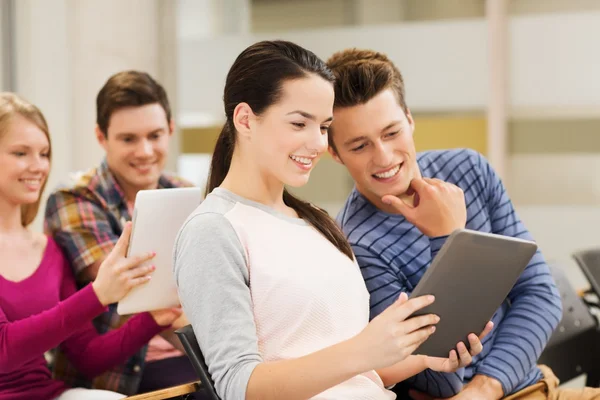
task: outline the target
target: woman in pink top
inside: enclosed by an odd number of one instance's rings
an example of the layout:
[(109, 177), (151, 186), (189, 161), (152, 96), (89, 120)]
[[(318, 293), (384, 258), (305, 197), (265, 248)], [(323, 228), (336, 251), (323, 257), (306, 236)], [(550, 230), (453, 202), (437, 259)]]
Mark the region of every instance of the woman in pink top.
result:
[(50, 167), (51, 148), (47, 124), (42, 114), (36, 107), (9, 93), (0, 93), (0, 253), (2, 257), (0, 264), (0, 400), (39, 399), (99, 399), (116, 399), (125, 397), (115, 392), (68, 388), (62, 381), (53, 380), (44, 356), (45, 352), (60, 345), (79, 370), (93, 376), (127, 359), (156, 334), (165, 329), (180, 315), (180, 310), (163, 310), (134, 316), (118, 330), (99, 336), (92, 324), (92, 319), (103, 312), (108, 304), (118, 302), (134, 287), (147, 282), (154, 267), (139, 265), (153, 257), (153, 253), (126, 259), (125, 255), (131, 228), (128, 224), (114, 249), (101, 266), (96, 280), (78, 292), (71, 270), (59, 248), (52, 238), (28, 229), (28, 225), (35, 219)]

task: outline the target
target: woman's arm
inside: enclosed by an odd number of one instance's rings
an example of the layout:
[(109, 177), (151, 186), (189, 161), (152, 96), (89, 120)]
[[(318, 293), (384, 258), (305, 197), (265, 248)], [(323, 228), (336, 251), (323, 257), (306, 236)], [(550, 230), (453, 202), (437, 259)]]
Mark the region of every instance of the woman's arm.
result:
[(1, 308), (0, 312), (0, 371), (12, 371), (18, 369), (25, 363), (56, 347), (76, 331), (89, 324), (92, 319), (103, 312), (105, 308), (98, 300), (91, 286), (90, 284), (82, 290), (58, 303), (54, 307), (35, 315), (16, 321), (9, 322)]
[(223, 215), (212, 213), (196, 215), (184, 225), (175, 247), (175, 276), (184, 310), (192, 324), (219, 396), (231, 400), (307, 399), (360, 373), (393, 364), (406, 357), (432, 332), (431, 327), (423, 328), (436, 322), (434, 316), (417, 317), (404, 321), (414, 311), (432, 302), (424, 297), (408, 301), (405, 296), (374, 320), (357, 336), (338, 344), (299, 358), (272, 362), (264, 362), (258, 349), (258, 342), (249, 286), (249, 269), (246, 259), (246, 252), (230, 222)]

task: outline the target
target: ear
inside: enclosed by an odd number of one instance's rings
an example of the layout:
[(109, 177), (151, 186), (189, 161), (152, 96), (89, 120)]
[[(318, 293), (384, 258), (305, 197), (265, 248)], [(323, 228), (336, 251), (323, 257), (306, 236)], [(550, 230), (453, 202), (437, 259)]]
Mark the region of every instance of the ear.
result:
[(256, 116), (253, 112), (250, 106), (246, 103), (239, 103), (234, 110), (233, 117), (233, 121), (234, 125), (239, 137), (246, 138), (250, 139), (252, 132), (252, 125), (256, 118)]
[(171, 120), (169, 122), (169, 136), (172, 136), (175, 130), (175, 123), (173, 118), (171, 118)]
[(332, 146), (328, 146), (328, 151), (334, 160), (338, 163), (344, 165), (343, 161), (342, 161), (337, 152)]
[(415, 124), (414, 120), (410, 111), (410, 109), (408, 109), (406, 115), (408, 121), (411, 129), (411, 133), (413, 133), (415, 128)]
[(107, 137), (102, 131), (98, 125), (96, 125), (95, 130), (96, 138), (98, 142), (105, 151), (107, 150)]

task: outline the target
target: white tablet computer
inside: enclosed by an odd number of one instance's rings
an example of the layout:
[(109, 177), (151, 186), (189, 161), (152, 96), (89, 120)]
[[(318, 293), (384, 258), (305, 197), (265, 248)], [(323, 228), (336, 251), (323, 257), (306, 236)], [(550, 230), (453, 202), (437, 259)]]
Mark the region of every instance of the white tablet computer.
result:
[(179, 300), (172, 269), (172, 259), (174, 243), (177, 234), (189, 215), (198, 207), (202, 200), (203, 191), (199, 188), (174, 188), (139, 191), (136, 197), (132, 223), (132, 231), (127, 255), (143, 254), (152, 251), (156, 252), (155, 258), (147, 263), (157, 266), (152, 275), (152, 279), (147, 283), (134, 289), (118, 303), (117, 310), (119, 314), (124, 315), (178, 306)]
[(467, 337), (469, 333), (479, 334), (505, 299), (537, 250), (537, 245), (533, 242), (515, 238), (463, 229), (451, 234), (409, 297), (415, 297), (428, 294), (435, 295), (435, 303), (414, 315), (433, 313), (440, 316), (440, 321), (436, 326), (436, 331), (413, 353), (437, 357), (448, 357), (449, 352), (456, 347), (457, 343), (463, 341), (469, 347)]

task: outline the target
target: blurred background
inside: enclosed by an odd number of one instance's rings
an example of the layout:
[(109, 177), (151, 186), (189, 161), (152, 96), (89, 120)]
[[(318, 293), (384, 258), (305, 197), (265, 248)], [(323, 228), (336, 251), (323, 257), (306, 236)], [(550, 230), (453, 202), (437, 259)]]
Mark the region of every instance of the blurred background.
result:
[[(417, 150), (458, 147), (471, 147), (486, 155), (502, 177), (520, 215), (549, 259), (562, 263), (574, 287), (583, 288), (588, 285), (569, 255), (574, 251), (600, 244), (600, 50), (600, 0), (587, 0), (0, 0), (0, 90), (15, 91), (39, 106), (49, 120), (55, 156), (49, 188), (64, 180), (70, 172), (88, 168), (101, 161), (102, 152), (94, 137), (95, 95), (110, 75), (124, 69), (142, 69), (154, 75), (167, 89), (178, 125), (168, 168), (203, 186), (214, 142), (223, 122), (222, 92), (226, 73), (238, 53), (253, 42), (264, 39), (287, 39), (309, 48), (324, 59), (346, 47), (370, 48), (387, 53), (405, 76), (408, 104), (416, 119)], [(310, 184), (297, 192), (335, 215), (353, 186), (350, 177), (329, 157), (324, 157), (311, 176)]]

